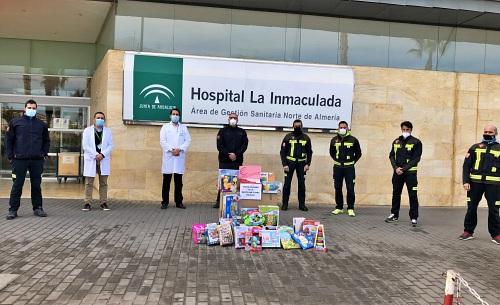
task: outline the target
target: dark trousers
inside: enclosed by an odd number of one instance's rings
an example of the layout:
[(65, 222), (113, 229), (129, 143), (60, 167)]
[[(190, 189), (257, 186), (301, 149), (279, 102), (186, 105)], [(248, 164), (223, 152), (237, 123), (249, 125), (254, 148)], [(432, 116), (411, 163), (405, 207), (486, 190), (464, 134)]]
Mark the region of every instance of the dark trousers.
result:
[[(239, 168), (242, 164), (237, 162), (234, 162), (230, 163), (219, 163), (219, 169), (224, 169), (239, 170)], [(217, 195), (216, 204), (219, 204), (220, 202), (220, 190), (219, 190)]]
[(477, 224), (477, 207), (484, 193), (488, 206), (488, 230), (492, 238), (500, 234), (500, 221), (499, 210), (500, 206), (494, 204), (498, 201), (500, 201), (500, 185), (495, 185), (470, 182), (471, 190), (467, 192), (468, 206), (464, 222), (464, 231), (471, 233), (473, 233)]
[(172, 175), (174, 176), (174, 201), (176, 205), (177, 206), (181, 204), (182, 204), (183, 199), (182, 192), (183, 183), (182, 185), (182, 174), (179, 174), (175, 173), (173, 174), (163, 174), (162, 197), (162, 204), (167, 204), (168, 206), (169, 200), (170, 185), (171, 183)]
[(284, 173), (284, 178), (283, 197), (282, 195), (283, 201), (283, 206), (288, 206), (289, 198), (290, 194), (291, 184), (294, 172), (296, 171), (297, 175), (298, 183), (298, 195), (299, 207), (305, 206), (305, 201), (306, 189), (305, 184), (306, 174), (304, 170), (305, 162), (288, 162), (289, 171)]
[(13, 185), (11, 190), (9, 204), (10, 206), (9, 211), (17, 211), (20, 206), (20, 202), (27, 171), (30, 173), (31, 193), (31, 198), (33, 209), (34, 210), (42, 206), (43, 202), (41, 190), (41, 182), (44, 165), (44, 159), (12, 159), (12, 173)]
[(354, 187), (355, 185), (355, 170), (354, 166), (347, 167), (341, 168), (343, 167), (334, 166), (333, 171), (334, 187), (335, 191), (336, 209), (343, 209), (343, 191), (342, 189), (343, 185), (343, 181), (345, 178), (347, 193), (347, 209), (354, 209), (355, 197)]
[(399, 217), (402, 190), (405, 183), (408, 191), (410, 208), (409, 213), (410, 219), (418, 219), (418, 205), (417, 188), (418, 184), (416, 172), (411, 174), (406, 173), (399, 175), (394, 172), (392, 179), (393, 188), (392, 201), (392, 206), (391, 213), (395, 215), (395, 217)]

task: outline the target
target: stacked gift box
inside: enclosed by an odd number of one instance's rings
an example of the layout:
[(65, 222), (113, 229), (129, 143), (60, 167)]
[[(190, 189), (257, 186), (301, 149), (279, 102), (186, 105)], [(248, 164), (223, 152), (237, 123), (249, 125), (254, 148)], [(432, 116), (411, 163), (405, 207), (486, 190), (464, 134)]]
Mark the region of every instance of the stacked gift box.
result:
[(274, 179), (274, 174), (269, 172), (261, 172), (261, 166), (241, 166), (239, 170), (219, 170), (218, 181), (218, 187), (221, 192), (221, 198), (218, 223), (192, 224), (193, 238), (194, 243), (211, 245), (232, 246), (254, 252), (260, 251), (264, 248), (307, 249), (313, 248), (318, 251), (326, 251), (324, 231), (323, 225), (318, 220), (310, 220), (300, 217), (293, 219), (293, 227), (280, 225), (279, 220), (280, 210), (277, 204), (277, 194), (282, 193), (282, 183)]

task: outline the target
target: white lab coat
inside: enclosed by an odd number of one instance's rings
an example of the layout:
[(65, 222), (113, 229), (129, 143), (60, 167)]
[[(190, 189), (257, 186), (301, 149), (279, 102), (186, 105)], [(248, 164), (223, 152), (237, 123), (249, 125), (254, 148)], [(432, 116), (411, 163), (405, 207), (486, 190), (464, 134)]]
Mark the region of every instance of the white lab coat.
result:
[[(95, 156), (98, 154), (96, 149), (94, 129), (94, 125), (88, 127), (84, 129), (83, 135), (82, 144), (84, 152), (84, 171), (83, 175), (86, 177), (96, 177), (96, 161)], [(101, 153), (105, 156), (100, 163), (100, 167), (101, 175), (110, 175), (110, 155), (112, 151), (114, 146), (113, 141), (112, 134), (111, 130), (103, 126), (102, 142)]]
[[(163, 125), (160, 134), (160, 144), (163, 150), (162, 163), (162, 173), (165, 174), (173, 174), (171, 173), (183, 174), (185, 170), (185, 155), (191, 141), (190, 135), (186, 126), (180, 123), (176, 126), (171, 121), (170, 123)], [(172, 149), (177, 149), (178, 147), (181, 151), (179, 156), (174, 156), (172, 153)]]

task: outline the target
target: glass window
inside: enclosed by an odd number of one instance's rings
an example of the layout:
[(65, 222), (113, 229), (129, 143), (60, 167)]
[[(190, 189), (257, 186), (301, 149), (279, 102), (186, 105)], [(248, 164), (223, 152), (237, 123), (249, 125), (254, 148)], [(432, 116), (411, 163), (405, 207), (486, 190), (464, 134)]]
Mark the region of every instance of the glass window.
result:
[(91, 80), (90, 78), (39, 75), (5, 74), (0, 74), (0, 93), (5, 94), (34, 95), (56, 96), (79, 97), (89, 97)]
[(439, 27), (438, 33), (439, 37), (438, 51), (437, 62), (437, 69), (441, 71), (455, 71), (455, 63), (456, 41), (456, 28), (446, 27)]
[(211, 56), (217, 56), (230, 57), (231, 18), (231, 10), (214, 8), (176, 6), (175, 17), (174, 50), (175, 53)]
[(348, 19), (340, 19), (340, 45), (339, 64), (346, 64), (351, 65), (388, 67), (389, 55), (389, 23), (385, 22), (371, 21)]
[(333, 18), (309, 16), (303, 15), (301, 25), (301, 37), (300, 60), (302, 62), (316, 63), (333, 64), (337, 64), (338, 60), (337, 59), (339, 45), (338, 40), (339, 19)]
[(438, 28), (434, 26), (394, 23), (390, 23), (389, 61), (389, 67), (429, 70), (435, 70), (437, 61)]
[(114, 45), (116, 49), (123, 50), (136, 51), (140, 51), (141, 47), (142, 19), (141, 17), (119, 16), (115, 16), (115, 41)]
[(300, 28), (301, 16), (293, 14), (287, 14), (286, 17), (287, 26), (286, 26), (285, 49), (285, 61), (294, 62), (300, 62), (300, 47), (301, 43), (300, 34), (301, 33)]
[(114, 48), (114, 40), (115, 16), (111, 15), (107, 20), (96, 47), (96, 67), (99, 66), (107, 51)]
[(484, 73), (485, 69), (485, 64), (484, 60), (485, 58), (486, 30), (480, 30), (460, 28), (457, 29), (456, 42), (456, 54), (455, 67), (456, 71), (476, 73)]
[(148, 18), (144, 18), (144, 23), (143, 44), (142, 51), (156, 52), (173, 53), (173, 37), (174, 21), (168, 19)]
[(30, 57), (31, 45), (29, 40), (11, 39), (4, 38), (0, 38), (0, 72), (21, 73), (25, 73), (29, 72), (30, 62)]
[(485, 60), (485, 73), (492, 74), (500, 74), (500, 32), (492, 31), (487, 31), (486, 43)]
[(232, 19), (234, 23), (231, 30), (231, 57), (240, 58), (246, 58), (283, 61), (285, 56), (286, 14), (263, 12), (256, 12), (237, 10), (232, 10)]

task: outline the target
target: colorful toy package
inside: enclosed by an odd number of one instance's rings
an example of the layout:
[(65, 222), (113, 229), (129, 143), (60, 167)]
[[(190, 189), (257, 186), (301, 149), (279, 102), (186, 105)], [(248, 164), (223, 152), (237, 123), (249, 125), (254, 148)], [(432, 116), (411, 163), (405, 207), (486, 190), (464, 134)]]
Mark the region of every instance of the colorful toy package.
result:
[(243, 225), (239, 225), (241, 226), (236, 226), (232, 229), (234, 230), (234, 234), (235, 248), (245, 248), (245, 241), (246, 233), (250, 231), (251, 229), (250, 227)]
[(327, 248), (326, 247), (324, 232), (324, 227), (323, 225), (319, 225), (317, 229), (317, 232), (314, 244), (314, 249), (315, 251), (326, 252)]
[(280, 240), (280, 236), (278, 231), (276, 230), (268, 230), (264, 229), (261, 231), (262, 247), (264, 248), (268, 247), (269, 248), (275, 247), (277, 248), (281, 247)]
[(262, 224), (261, 224), (265, 229), (274, 230), (276, 229), (279, 224), (279, 206), (259, 206), (259, 211), (262, 216)]
[(252, 228), (251, 231), (246, 233), (245, 236), (245, 249), (246, 251), (257, 252), (262, 251), (262, 245), (261, 230), (258, 228)]
[(207, 225), (207, 234), (208, 238), (207, 243), (209, 245), (216, 245), (220, 244), (219, 240), (218, 225), (215, 223), (210, 223), (208, 224)]
[(231, 224), (227, 223), (218, 226), (219, 236), (219, 241), (221, 246), (230, 245), (234, 244), (233, 243), (233, 239), (232, 228)]
[(281, 194), (283, 190), (283, 187), (282, 182), (276, 181), (272, 181), (274, 182), (264, 182), (262, 183), (263, 187), (262, 188), (262, 193), (279, 194)]
[(313, 247), (314, 245), (314, 238), (313, 238), (309, 235), (305, 235), (304, 233), (300, 232), (299, 233), (295, 233), (291, 234), (292, 239), (303, 249), (305, 250)]
[(241, 208), (241, 219), (242, 223), (248, 226), (259, 226), (261, 225), (263, 220), (262, 217), (261, 213), (259, 212), (258, 208)]
[(235, 193), (239, 192), (239, 170), (221, 169), (219, 171), (218, 182), (218, 186), (222, 193), (223, 192)]
[(207, 242), (207, 233), (206, 224), (192, 224), (192, 235), (194, 243), (199, 244), (206, 244)]
[(277, 229), (280, 239), (281, 244), (284, 249), (300, 249), (301, 247), (291, 238), (291, 234), (295, 233), (294, 232), (293, 228), (292, 228), (288, 226), (278, 226)]
[(313, 241), (316, 236), (317, 230), (317, 228), (320, 224), (320, 221), (318, 220), (309, 220), (307, 219), (303, 221), (302, 226), (302, 230), (303, 234), (312, 238)]
[(223, 197), (223, 201), (221, 209), (222, 211), (222, 217), (227, 218), (234, 218), (238, 216), (240, 216), (239, 203), (239, 194), (224, 194)]

